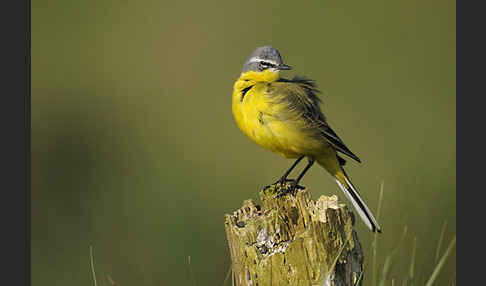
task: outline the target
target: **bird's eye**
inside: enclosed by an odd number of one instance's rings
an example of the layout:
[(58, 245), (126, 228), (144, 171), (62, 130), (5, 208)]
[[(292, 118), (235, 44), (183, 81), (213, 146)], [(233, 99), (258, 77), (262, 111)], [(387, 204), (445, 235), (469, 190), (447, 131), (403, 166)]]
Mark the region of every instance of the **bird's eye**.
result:
[(262, 61), (260, 62), (259, 63), (260, 67), (264, 69), (268, 68), (274, 65), (271, 64), (271, 63), (263, 61)]

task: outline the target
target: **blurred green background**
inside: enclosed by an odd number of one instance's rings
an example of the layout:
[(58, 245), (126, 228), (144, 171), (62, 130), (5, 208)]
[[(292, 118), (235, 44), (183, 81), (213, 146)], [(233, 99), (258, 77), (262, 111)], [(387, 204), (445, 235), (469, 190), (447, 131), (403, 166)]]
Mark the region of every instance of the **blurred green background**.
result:
[[(257, 191), (278, 178), (292, 162), (260, 148), (238, 131), (231, 112), (232, 87), (247, 56), (258, 46), (269, 44), (279, 49), (284, 60), (295, 69), (282, 75), (289, 77), (297, 73), (315, 79), (323, 92), (324, 110), (332, 126), (348, 146), (363, 160), (363, 165), (348, 161), (348, 173), (372, 209), (376, 211), (380, 181), (385, 183), (384, 203), (380, 219), (384, 232), (378, 239), (378, 261), (380, 269), (387, 254), (394, 248), (405, 225), (409, 230), (390, 274), (399, 281), (407, 276), (413, 237), (417, 237), (417, 282), (425, 280), (433, 271), (436, 248), (443, 222), (448, 221), (443, 250), (456, 231), (456, 34), (455, 1), (310, 1), (306, 2), (254, 1), (69, 1), (32, 1), (32, 285), (93, 285), (89, 262), (89, 245), (93, 246), (98, 285), (109, 285), (106, 274), (120, 285), (192, 285), (188, 262), (189, 256), (197, 285), (221, 285), (230, 264), (222, 216), (240, 207), (244, 198), (258, 199)], [(313, 197), (335, 194), (347, 202), (332, 178), (316, 164), (301, 183), (311, 189)], [(439, 276), (438, 285), (448, 285), (455, 278), (455, 250)], [(368, 268), (372, 234), (357, 220), (356, 228), (364, 249)], [(370, 271), (365, 276), (365, 285), (369, 285)]]

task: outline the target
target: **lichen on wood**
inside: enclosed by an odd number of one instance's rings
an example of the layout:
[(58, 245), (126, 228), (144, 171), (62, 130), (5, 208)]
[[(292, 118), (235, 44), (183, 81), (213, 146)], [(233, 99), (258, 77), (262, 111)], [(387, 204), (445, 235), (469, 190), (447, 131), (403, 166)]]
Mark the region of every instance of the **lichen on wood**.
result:
[(362, 249), (353, 227), (354, 223), (354, 216), (347, 206), (339, 202), (337, 196), (322, 196), (316, 201), (311, 200), (309, 191), (303, 188), (299, 188), (292, 193), (286, 193), (291, 183), (281, 184), (277, 183), (260, 192), (261, 206), (257, 205), (251, 200), (245, 200), (241, 208), (225, 216), (225, 228), (231, 256), (235, 285), (241, 286), (306, 285), (361, 285), (363, 257)]

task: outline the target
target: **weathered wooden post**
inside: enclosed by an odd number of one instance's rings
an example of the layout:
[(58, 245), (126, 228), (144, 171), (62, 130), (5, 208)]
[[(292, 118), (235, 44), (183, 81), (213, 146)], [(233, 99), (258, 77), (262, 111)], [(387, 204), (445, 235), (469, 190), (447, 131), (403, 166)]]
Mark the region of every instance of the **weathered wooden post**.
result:
[(262, 203), (261, 207), (256, 205), (250, 200), (244, 201), (243, 207), (237, 210), (231, 215), (225, 215), (225, 229), (231, 255), (235, 286), (257, 286), (290, 285), (294, 286), (309, 285), (361, 285), (363, 256), (362, 250), (356, 234), (353, 228), (354, 218), (350, 210), (343, 204), (338, 202), (336, 196), (327, 197), (322, 195), (316, 202), (310, 199), (309, 191), (300, 187), (294, 194), (281, 195), (284, 189), (289, 188), (290, 183), (272, 185), (259, 193)]

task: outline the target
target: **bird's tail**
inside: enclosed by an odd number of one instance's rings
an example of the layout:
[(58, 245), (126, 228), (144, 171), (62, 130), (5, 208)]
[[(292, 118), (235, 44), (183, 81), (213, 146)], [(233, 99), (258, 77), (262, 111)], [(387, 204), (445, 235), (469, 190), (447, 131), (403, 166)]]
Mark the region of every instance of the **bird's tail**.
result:
[(361, 218), (368, 227), (373, 232), (377, 231), (377, 232), (381, 233), (381, 228), (371, 212), (355, 188), (352, 184), (344, 170), (340, 168), (341, 170), (334, 175), (337, 183), (344, 193), (349, 201), (350, 201), (358, 213)]

